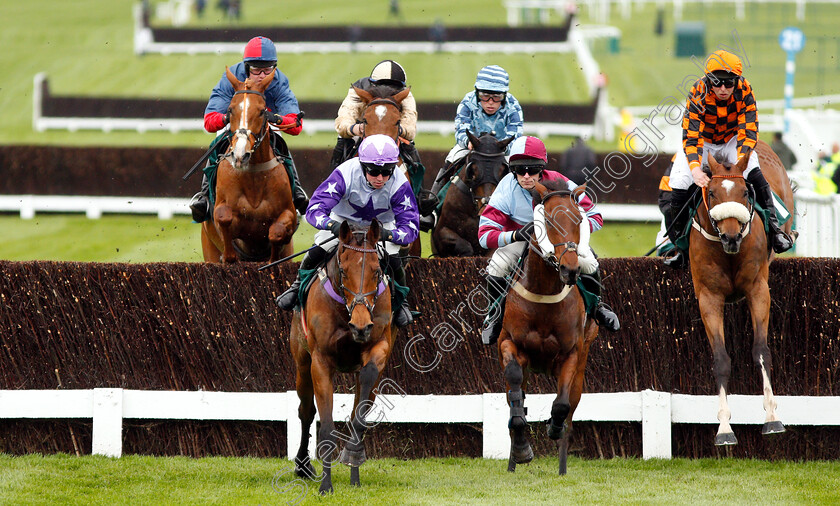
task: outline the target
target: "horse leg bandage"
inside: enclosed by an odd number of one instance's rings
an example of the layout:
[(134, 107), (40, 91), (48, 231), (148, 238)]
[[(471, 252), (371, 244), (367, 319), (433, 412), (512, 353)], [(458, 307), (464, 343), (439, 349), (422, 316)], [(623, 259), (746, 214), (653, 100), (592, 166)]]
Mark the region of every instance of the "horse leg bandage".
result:
[(508, 428), (511, 429), (515, 418), (518, 417), (522, 418), (523, 422), (527, 423), (526, 417), (527, 413), (527, 409), (524, 405), (525, 394), (521, 389), (516, 391), (509, 391), (508, 396), (510, 407), (510, 416)]

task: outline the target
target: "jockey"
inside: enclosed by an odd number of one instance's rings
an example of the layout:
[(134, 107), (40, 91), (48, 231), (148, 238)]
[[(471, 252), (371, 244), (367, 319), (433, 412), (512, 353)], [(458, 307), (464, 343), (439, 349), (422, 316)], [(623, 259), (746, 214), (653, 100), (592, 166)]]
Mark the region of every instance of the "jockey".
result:
[[(399, 253), (400, 247), (410, 244), (418, 237), (418, 214), (415, 196), (405, 175), (399, 171), (395, 171), (399, 156), (399, 150), (395, 141), (386, 135), (371, 135), (363, 140), (359, 147), (359, 156), (340, 164), (314, 192), (305, 216), (306, 220), (319, 230), (314, 237), (316, 246), (305, 255), (301, 262), (300, 269), (316, 269), (338, 245), (338, 235), (341, 223), (345, 220), (354, 225), (367, 226), (375, 218), (382, 222), (382, 237), (385, 251), (389, 254), (388, 263), (394, 282), (406, 287), (405, 272)], [(299, 273), (291, 287), (277, 298), (276, 303), (282, 309), (292, 309), (297, 303), (301, 278)], [(399, 328), (409, 324), (414, 320), (405, 300), (400, 307), (394, 309), (394, 322)]]
[[(374, 67), (369, 77), (364, 77), (352, 83), (346, 96), (340, 106), (335, 121), (335, 128), (339, 136), (330, 163), (332, 170), (352, 156), (357, 140), (364, 136), (364, 127), (361, 121), (365, 106), (363, 100), (359, 97), (354, 88), (359, 88), (369, 92), (375, 96), (391, 96), (406, 89), (406, 75), (402, 65), (392, 60), (383, 60)], [(419, 164), (420, 158), (413, 141), (417, 130), (417, 106), (413, 95), (410, 91), (408, 95), (401, 103), (402, 108), (399, 126), (400, 136), (409, 142), (400, 144), (400, 153), (404, 160)]]
[[(296, 136), (302, 131), (302, 121), (298, 116), (300, 112), (298, 102), (289, 85), (289, 79), (277, 68), (277, 55), (275, 45), (270, 39), (261, 36), (252, 38), (245, 46), (243, 61), (232, 66), (230, 70), (237, 79), (244, 81), (249, 78), (257, 84), (274, 72), (274, 78), (264, 93), (269, 122), (283, 126), (297, 124), (283, 132)], [(235, 91), (227, 76), (223, 75), (218, 83), (213, 89), (204, 113), (204, 127), (208, 132), (213, 133), (225, 129), (229, 120), (228, 108)], [(278, 152), (284, 161), (292, 183), (294, 205), (300, 214), (304, 214), (309, 200), (300, 184), (299, 178), (293, 162), (278, 132), (274, 132), (277, 138), (273, 144), (277, 153), (277, 146), (283, 146), (286, 153)], [(210, 182), (206, 174), (202, 180), (201, 190), (193, 197), (189, 203), (194, 221), (201, 223), (210, 216)], [(218, 137), (214, 140), (215, 152), (207, 166), (215, 163), (229, 144)]]
[(482, 68), (477, 74), (474, 90), (467, 93), (458, 106), (455, 119), (455, 130), (456, 144), (446, 156), (444, 166), (437, 175), (431, 190), (431, 196), (421, 202), (421, 230), (425, 231), (433, 229), (436, 221), (435, 210), (439, 203), (437, 195), (452, 174), (448, 174), (451, 168), (463, 160), (472, 148), (467, 135), (468, 130), (478, 137), (483, 133), (490, 133), (500, 141), (510, 137), (519, 138), (523, 132), (523, 113), (518, 101), (509, 91), (509, 75), (501, 66), (491, 65)]
[[(742, 63), (736, 55), (723, 50), (718, 50), (710, 55), (706, 62), (704, 76), (698, 80), (690, 90), (683, 119), (683, 149), (677, 152), (670, 178), (672, 192), (668, 222), (669, 236), (673, 244), (685, 229), (689, 218), (689, 210), (683, 210), (697, 187), (705, 187), (711, 179), (702, 168), (708, 156), (734, 164), (749, 153), (749, 161), (743, 175), (755, 190), (757, 204), (766, 209), (774, 209), (774, 203), (770, 187), (760, 169), (758, 156), (754, 149), (757, 141), (758, 127), (756, 101), (750, 84), (742, 75)], [(770, 212), (767, 219), (770, 232), (769, 241), (777, 254), (792, 248), (792, 241), (781, 229), (774, 213)], [(682, 268), (687, 264), (687, 252), (678, 253), (664, 262), (671, 267)]]
[[(506, 277), (513, 269), (527, 246), (534, 229), (533, 199), (529, 191), (535, 187), (536, 182), (556, 180), (565, 182), (572, 191), (579, 186), (558, 172), (546, 170), (547, 154), (544, 144), (536, 137), (522, 136), (510, 144), (510, 164), (511, 172), (503, 177), (481, 215), (479, 223), (479, 241), (482, 247), (495, 250), (488, 264), (487, 290), (491, 302), (503, 298), (508, 288)], [(582, 272), (580, 279), (586, 290), (598, 298), (597, 304), (587, 310), (599, 325), (611, 331), (616, 331), (621, 327), (616, 314), (600, 301), (600, 274), (594, 253), (589, 248), (577, 250), (579, 257), (590, 261), (581, 262)], [(501, 328), (502, 314), (500, 310), (488, 312), (482, 330), (482, 343), (493, 344), (497, 339)], [(583, 192), (576, 198), (586, 214), (592, 232), (599, 230), (603, 224), (602, 216), (589, 198)]]

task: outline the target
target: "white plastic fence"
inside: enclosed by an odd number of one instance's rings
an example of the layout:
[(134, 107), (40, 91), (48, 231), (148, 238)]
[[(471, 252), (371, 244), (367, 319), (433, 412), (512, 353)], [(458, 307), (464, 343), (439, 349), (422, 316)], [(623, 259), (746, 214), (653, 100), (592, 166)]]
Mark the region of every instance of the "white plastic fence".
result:
[(798, 256), (821, 257), (840, 257), (840, 195), (820, 195), (808, 190), (800, 189), (795, 193), (796, 211), (796, 228), (800, 235), (795, 246), (795, 251)]
[[(56, 213), (85, 213), (88, 218), (96, 219), (106, 213), (129, 214), (155, 214), (162, 219), (171, 219), (175, 214), (184, 215), (192, 214), (188, 206), (188, 199), (170, 198), (106, 197), (76, 196), (5, 195), (0, 195), (0, 212), (19, 212), (21, 219), (33, 219), (37, 213), (47, 212)], [(614, 204), (599, 204), (598, 207), (606, 221), (651, 222), (658, 222), (661, 217), (658, 207), (654, 205)]]
[[(151, 391), (98, 388), (91, 390), (0, 390), (0, 419), (42, 419), (91, 418), (93, 423), (92, 453), (114, 457), (122, 456), (122, 425), (124, 419), (287, 421), (287, 457), (293, 458), (301, 437), (297, 413), (299, 402), (296, 392), (262, 393), (188, 391)], [(616, 422), (642, 422), (643, 458), (672, 458), (671, 426), (675, 423), (717, 424), (718, 396), (691, 396), (646, 390), (638, 392), (584, 394), (574, 416), (575, 421)], [(368, 424), (379, 423), (482, 423), (483, 458), (504, 459), (509, 455), (508, 408), (504, 392), (457, 396), (437, 395), (401, 395), (383, 390), (368, 414)], [(777, 415), (787, 425), (840, 426), (840, 397), (815, 397), (777, 396)], [(764, 413), (761, 396), (730, 395), (731, 424), (764, 424)], [(525, 402), (529, 423), (538, 423), (549, 419), (554, 394), (527, 395)], [(346, 421), (351, 416), (353, 394), (336, 394), (334, 401), (334, 420)], [(310, 455), (315, 455), (315, 438), (311, 437)]]

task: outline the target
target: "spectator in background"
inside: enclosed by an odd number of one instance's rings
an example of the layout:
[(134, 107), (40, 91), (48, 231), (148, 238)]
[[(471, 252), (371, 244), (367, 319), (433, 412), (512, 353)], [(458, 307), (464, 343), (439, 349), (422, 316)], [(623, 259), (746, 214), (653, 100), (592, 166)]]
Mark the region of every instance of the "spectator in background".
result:
[(583, 185), (586, 181), (584, 170), (586, 168), (594, 169), (596, 165), (596, 159), (594, 151), (588, 146), (582, 138), (578, 136), (574, 140), (572, 145), (564, 154), (562, 158), (561, 171), (566, 177), (578, 185)]
[(797, 163), (797, 159), (792, 150), (782, 141), (782, 132), (776, 132), (774, 135), (774, 139), (770, 146), (780, 159), (786, 171), (790, 171), (793, 165)]
[(439, 53), (442, 49), (442, 45), (445, 41), (446, 37), (446, 30), (444, 25), (441, 19), (437, 18), (434, 24), (430, 27), (429, 32), (430, 39), (435, 43), (435, 51)]

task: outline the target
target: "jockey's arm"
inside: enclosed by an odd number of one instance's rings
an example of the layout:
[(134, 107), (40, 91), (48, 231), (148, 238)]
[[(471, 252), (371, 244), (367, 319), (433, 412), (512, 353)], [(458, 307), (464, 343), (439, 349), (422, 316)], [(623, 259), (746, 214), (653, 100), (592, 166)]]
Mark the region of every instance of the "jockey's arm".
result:
[[(468, 98), (465, 98), (459, 105), (456, 112), (455, 123), (455, 135), (457, 144), (464, 148), (468, 148), (468, 142), (469, 142), (466, 131), (471, 128), (473, 114), (472, 111), (466, 102)], [(477, 131), (472, 134), (478, 135)]]
[(325, 230), (329, 228), (330, 214), (332, 210), (339, 202), (344, 195), (346, 190), (345, 182), (340, 172), (336, 169), (330, 175), (313, 193), (306, 211), (305, 217), (307, 222), (314, 227), (321, 230)]
[(337, 116), (335, 120), (335, 129), (339, 136), (343, 138), (351, 138), (355, 135), (349, 130), (360, 120), (364, 105), (361, 99), (351, 86), (347, 95), (340, 105)]
[(751, 88), (747, 83), (744, 83), (745, 88), (741, 108), (738, 115), (738, 131), (737, 135), (738, 153), (738, 159), (754, 150), (756, 146), (758, 135), (758, 125), (756, 101)]
[(416, 102), (413, 95), (410, 91), (408, 95), (401, 103), (402, 109), (400, 122), (401, 134), (400, 136), (411, 142), (415, 138), (417, 129), (417, 119), (418, 119)]
[(391, 195), (390, 202), (394, 215), (395, 226), (391, 231), (393, 236), (391, 242), (400, 245), (407, 245), (416, 240), (419, 234), (419, 214), (417, 202), (409, 182), (407, 180)]

